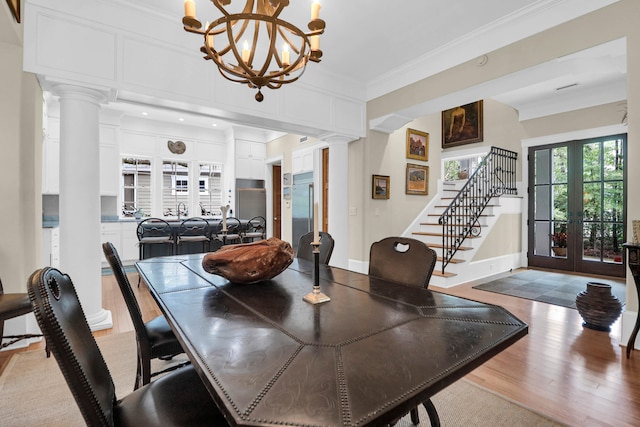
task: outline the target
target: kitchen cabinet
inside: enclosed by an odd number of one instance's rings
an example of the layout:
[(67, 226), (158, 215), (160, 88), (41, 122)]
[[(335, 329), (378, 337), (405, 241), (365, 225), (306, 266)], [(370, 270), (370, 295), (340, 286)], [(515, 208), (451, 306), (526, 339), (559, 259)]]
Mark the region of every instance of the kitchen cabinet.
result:
[(42, 265), (58, 268), (60, 267), (59, 233), (59, 227), (54, 227), (50, 228), (42, 228)]
[[(124, 264), (131, 264), (138, 260), (138, 242), (136, 233), (138, 221), (124, 221), (122, 222), (101, 223), (101, 243), (107, 242), (111, 242), (118, 252), (118, 254)], [(108, 266), (106, 259), (103, 259), (103, 266)]]
[(266, 145), (263, 143), (237, 140), (236, 143), (236, 178), (256, 179), (265, 180), (265, 175)]

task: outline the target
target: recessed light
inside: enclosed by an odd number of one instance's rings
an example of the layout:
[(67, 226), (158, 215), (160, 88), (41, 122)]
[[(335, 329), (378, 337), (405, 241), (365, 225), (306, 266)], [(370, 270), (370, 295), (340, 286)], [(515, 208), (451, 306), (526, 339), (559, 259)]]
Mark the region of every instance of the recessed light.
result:
[(217, 127), (218, 125), (215, 123), (212, 124), (213, 127)]
[(143, 112), (141, 113), (143, 116), (147, 116), (149, 114), (147, 112)]
[(184, 118), (179, 118), (178, 120), (182, 122), (184, 121)]

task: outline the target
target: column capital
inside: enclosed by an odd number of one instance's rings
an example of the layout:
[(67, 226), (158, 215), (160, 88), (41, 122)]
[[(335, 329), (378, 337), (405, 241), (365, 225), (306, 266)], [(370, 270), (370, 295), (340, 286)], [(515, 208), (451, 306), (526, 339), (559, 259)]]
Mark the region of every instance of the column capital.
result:
[(352, 142), (360, 139), (360, 137), (348, 135), (338, 134), (329, 134), (329, 135), (322, 137), (321, 140), (325, 141), (331, 146), (343, 145), (347, 145)]
[(50, 88), (52, 93), (62, 99), (74, 99), (80, 101), (89, 102), (97, 105), (107, 103), (109, 99), (109, 93), (106, 91), (67, 84), (58, 84)]

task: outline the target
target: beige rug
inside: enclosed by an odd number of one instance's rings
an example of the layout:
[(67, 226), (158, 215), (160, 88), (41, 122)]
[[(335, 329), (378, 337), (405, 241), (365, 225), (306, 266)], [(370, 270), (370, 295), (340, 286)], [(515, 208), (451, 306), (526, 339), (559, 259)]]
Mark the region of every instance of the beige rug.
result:
[[(24, 427), (28, 426), (51, 427), (84, 426), (82, 417), (53, 357), (47, 360), (44, 351), (31, 351), (14, 355), (0, 378), (0, 424), (4, 427)], [(461, 380), (434, 396), (433, 401), (439, 413), (443, 427), (456, 426), (520, 427), (533, 426), (557, 426), (561, 425), (472, 384), (465, 380)], [(135, 335), (131, 332), (98, 338), (98, 342), (114, 379), (118, 399), (132, 391), (135, 375)], [(421, 426), (429, 426), (428, 416), (421, 406)], [(412, 426), (408, 416), (400, 421), (396, 426), (403, 427)], [(153, 361), (152, 370), (160, 369), (162, 361)]]

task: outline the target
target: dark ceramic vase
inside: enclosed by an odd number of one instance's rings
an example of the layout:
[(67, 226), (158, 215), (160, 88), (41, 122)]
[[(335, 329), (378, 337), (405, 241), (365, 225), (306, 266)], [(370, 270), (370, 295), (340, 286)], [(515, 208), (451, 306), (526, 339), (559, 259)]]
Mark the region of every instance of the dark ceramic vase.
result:
[(591, 329), (609, 332), (612, 324), (617, 320), (621, 313), (622, 309), (622, 304), (618, 298), (611, 293), (611, 285), (594, 282), (588, 282), (586, 290), (579, 293), (576, 297), (576, 307), (584, 321), (583, 326)]

